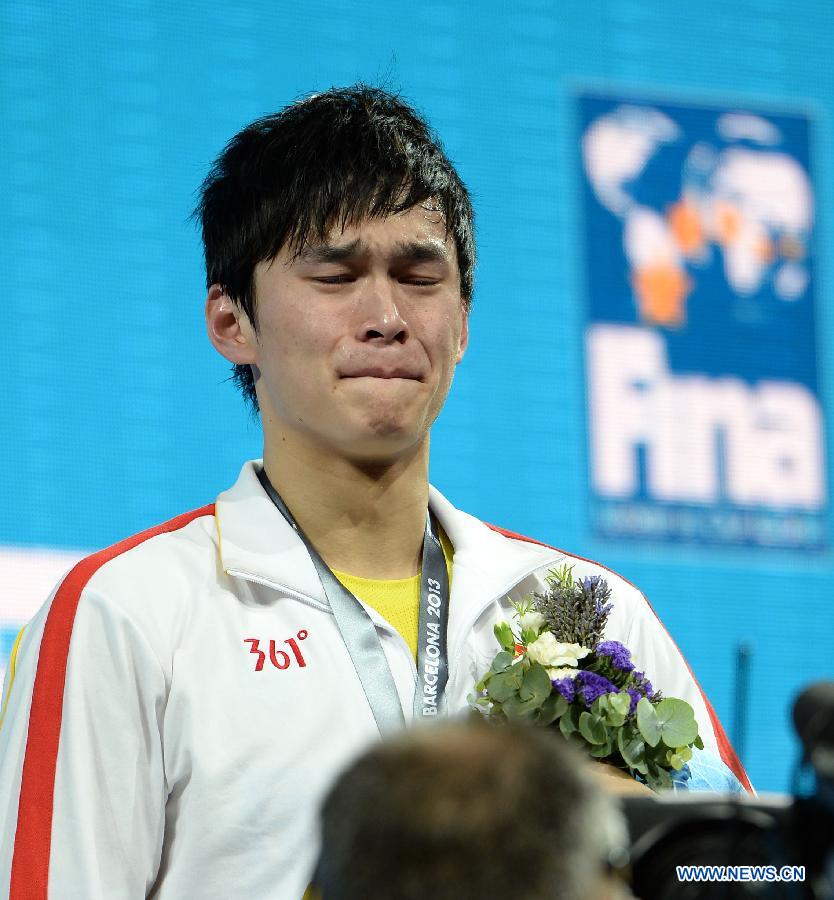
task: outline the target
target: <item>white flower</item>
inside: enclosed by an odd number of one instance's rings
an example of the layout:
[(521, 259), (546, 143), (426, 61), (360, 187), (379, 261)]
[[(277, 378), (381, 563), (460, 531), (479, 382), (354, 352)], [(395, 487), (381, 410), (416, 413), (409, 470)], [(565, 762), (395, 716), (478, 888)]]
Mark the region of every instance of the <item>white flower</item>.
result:
[(522, 629), (527, 629), (539, 632), (545, 622), (544, 616), (539, 612), (534, 610), (529, 610), (518, 617)]
[(574, 643), (564, 643), (557, 641), (554, 635), (549, 632), (544, 632), (534, 641), (527, 646), (527, 654), (534, 661), (546, 667), (561, 667), (565, 666), (576, 667), (579, 660), (591, 653), (590, 649)]
[(568, 667), (550, 667), (546, 669), (551, 681), (567, 678), (573, 678), (578, 675), (580, 670), (578, 668)]

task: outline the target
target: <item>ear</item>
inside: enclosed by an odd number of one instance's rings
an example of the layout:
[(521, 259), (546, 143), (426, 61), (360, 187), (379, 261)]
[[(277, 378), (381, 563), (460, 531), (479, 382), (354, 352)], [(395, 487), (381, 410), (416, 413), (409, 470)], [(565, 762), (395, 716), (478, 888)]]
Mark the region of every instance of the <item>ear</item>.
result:
[(460, 364), (468, 345), (469, 336), (468, 319), (468, 311), (464, 310), (462, 312), (462, 321), (458, 352), (457, 353), (455, 362)]
[(224, 291), (220, 285), (214, 284), (209, 288), (205, 309), (205, 315), (208, 334), (212, 345), (225, 358), (235, 364), (256, 364), (256, 339), (255, 332), (246, 314)]

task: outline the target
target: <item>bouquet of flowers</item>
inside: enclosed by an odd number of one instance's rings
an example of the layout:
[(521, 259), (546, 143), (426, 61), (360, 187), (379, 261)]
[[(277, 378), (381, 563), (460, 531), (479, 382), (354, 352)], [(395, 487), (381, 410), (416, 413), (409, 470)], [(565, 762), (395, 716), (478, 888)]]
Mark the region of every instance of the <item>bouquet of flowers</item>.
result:
[(574, 581), (572, 568), (566, 565), (549, 573), (547, 590), (514, 604), (515, 623), (501, 622), (493, 629), (502, 649), (476, 687), (477, 696), (469, 698), (477, 710), (493, 720), (525, 720), (537, 725), (558, 727), (564, 737), (593, 756), (630, 772), (655, 790), (671, 787), (674, 772), (680, 771), (692, 756), (692, 746), (703, 749), (692, 707), (683, 700), (662, 697), (643, 672), (637, 671), (627, 648), (619, 642), (601, 639), (612, 607), (609, 584), (599, 575)]

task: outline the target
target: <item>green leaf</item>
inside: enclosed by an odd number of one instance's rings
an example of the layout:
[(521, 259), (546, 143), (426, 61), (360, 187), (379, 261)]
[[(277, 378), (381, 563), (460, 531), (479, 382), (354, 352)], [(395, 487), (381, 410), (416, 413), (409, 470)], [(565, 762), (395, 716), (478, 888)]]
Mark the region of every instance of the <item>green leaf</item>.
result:
[(567, 700), (560, 694), (554, 690), (545, 701), (540, 709), (536, 719), (537, 724), (543, 726), (547, 726), (553, 723), (557, 719), (564, 715), (569, 705)]
[(608, 726), (619, 728), (626, 722), (626, 716), (619, 713), (616, 710), (612, 709), (607, 712), (605, 717), (605, 721)]
[(664, 744), (673, 749), (690, 745), (698, 736), (698, 728), (692, 708), (687, 702), (674, 698), (665, 698), (654, 708), (660, 728), (660, 737)]
[(600, 717), (585, 711), (579, 716), (579, 730), (585, 740), (592, 744), (597, 745), (604, 744), (608, 738), (607, 730), (603, 721)]
[(566, 588), (570, 588), (573, 583), (572, 571), (573, 567), (563, 563), (563, 566), (556, 568), (550, 570), (546, 579), (551, 586), (557, 584), (561, 587)]
[(491, 678), (487, 687), (489, 698), (502, 704), (519, 691), (515, 680), (509, 672), (502, 672), (495, 675)]
[(523, 720), (529, 718), (536, 712), (538, 705), (534, 702), (536, 698), (526, 700), (521, 700), (519, 694), (513, 694), (503, 705), (503, 710), (508, 719), (515, 721)]
[(595, 758), (602, 759), (606, 758), (611, 755), (613, 748), (612, 736), (609, 734), (604, 744), (594, 746), (590, 751), (590, 755)]
[(700, 750), (704, 750), (704, 745), (700, 735), (694, 740), (693, 746)]
[(605, 713), (603, 717), (606, 725), (611, 725), (615, 728), (619, 728), (625, 724), (626, 717), (626, 713), (620, 712), (620, 707), (623, 705), (618, 702), (619, 698), (619, 694), (605, 694), (599, 699), (605, 701), (604, 709)]
[(618, 731), (617, 736), (618, 748), (625, 762), (630, 768), (639, 772), (644, 775), (648, 772), (645, 760), (646, 744), (641, 734), (632, 728), (625, 728)]
[(522, 685), (525, 672), (529, 665), (522, 660), (513, 665), (513, 666), (504, 673), (505, 676), (516, 691), (519, 691)]
[[(491, 667), (491, 671), (495, 673), (503, 672), (511, 666), (513, 661), (513, 654), (510, 652), (505, 650), (498, 653), (492, 663)], [(496, 630), (499, 628), (496, 625)]]
[(676, 753), (669, 751), (668, 758), (669, 765), (676, 771), (680, 771), (683, 767), (685, 763), (683, 759)]
[(552, 689), (551, 681), (544, 667), (537, 663), (533, 663), (524, 675), (519, 695), (523, 701), (535, 700), (535, 706), (541, 706), (551, 693)]
[(614, 701), (618, 699), (619, 695), (614, 693), (610, 693), (601, 696), (596, 700), (592, 706), (592, 711), (601, 717), (607, 725), (618, 727), (622, 726), (626, 720), (626, 715), (620, 712), (618, 708), (621, 704), (614, 705)]
[(511, 658), (515, 648), (515, 637), (509, 623), (505, 621), (495, 624), (493, 631), (496, 638), (505, 651), (510, 652)]
[(644, 697), (639, 700), (636, 708), (637, 718), (637, 725), (640, 733), (648, 746), (655, 748), (660, 741), (661, 733), (660, 725), (656, 711), (648, 699)]
[(575, 708), (569, 706), (559, 720), (559, 726), (563, 736), (567, 738), (572, 734), (578, 730), (578, 717)]
[(619, 693), (605, 695), (608, 697), (610, 706), (624, 718), (628, 715), (631, 704), (631, 696), (625, 691)]
[(472, 710), (482, 714), (482, 711), (476, 708), (488, 706), (489, 702), (489, 698), (479, 694), (469, 694), (467, 697), (467, 703)]

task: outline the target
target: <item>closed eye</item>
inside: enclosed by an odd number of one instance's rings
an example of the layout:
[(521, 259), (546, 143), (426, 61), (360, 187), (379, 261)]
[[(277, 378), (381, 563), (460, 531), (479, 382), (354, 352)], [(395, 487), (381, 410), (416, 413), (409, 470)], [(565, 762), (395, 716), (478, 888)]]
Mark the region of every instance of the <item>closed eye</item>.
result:
[(332, 285), (345, 284), (350, 283), (356, 280), (354, 276), (349, 274), (337, 274), (339, 275), (325, 276), (314, 276), (312, 280), (321, 284)]
[(410, 278), (403, 278), (399, 279), (400, 283), (414, 286), (423, 287), (433, 286), (439, 283), (439, 279), (433, 278), (428, 278), (412, 277)]

